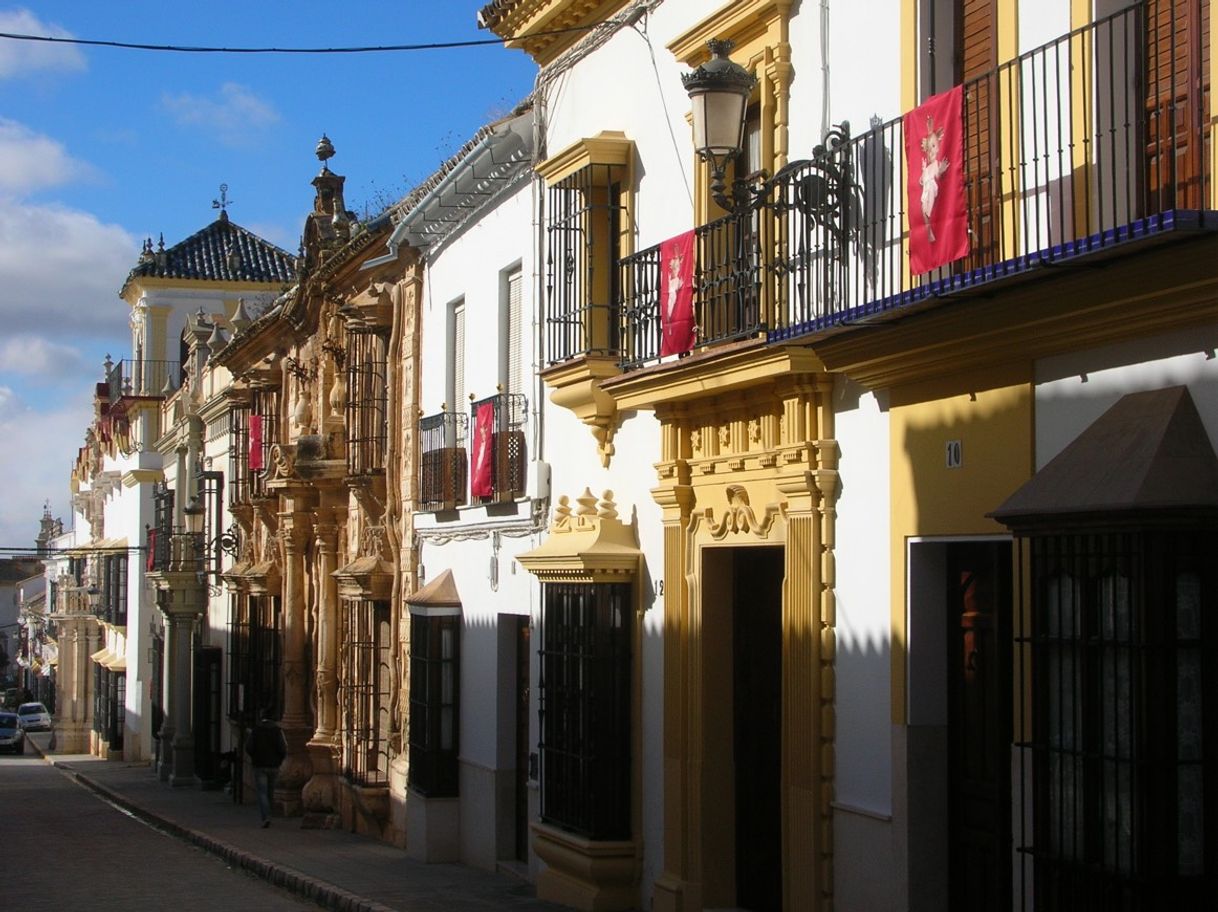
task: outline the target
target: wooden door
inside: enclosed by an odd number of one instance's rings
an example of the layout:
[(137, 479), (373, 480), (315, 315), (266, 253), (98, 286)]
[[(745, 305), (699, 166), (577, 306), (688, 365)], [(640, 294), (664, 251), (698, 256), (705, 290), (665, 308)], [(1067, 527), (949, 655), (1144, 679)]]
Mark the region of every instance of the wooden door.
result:
[(1209, 0), (1147, 0), (1145, 53), (1146, 83), (1146, 215), (1173, 209), (1201, 209), (1207, 206), (1204, 164), (1210, 140), (1207, 127), (1210, 104), (1209, 63)]
[(996, 262), (1000, 248), (1000, 180), (1001, 170), (998, 122), (1000, 97), (997, 79), (997, 0), (957, 0), (955, 49), (955, 82), (964, 86), (963, 111), (966, 201), (971, 239), (971, 253), (959, 264), (964, 272)]

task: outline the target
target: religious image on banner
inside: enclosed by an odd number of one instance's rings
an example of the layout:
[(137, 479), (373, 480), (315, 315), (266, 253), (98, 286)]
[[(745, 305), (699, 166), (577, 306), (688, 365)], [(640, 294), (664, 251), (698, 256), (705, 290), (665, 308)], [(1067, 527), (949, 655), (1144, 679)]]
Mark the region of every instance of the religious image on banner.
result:
[(248, 467), (250, 471), (261, 471), (263, 467), (263, 456), (262, 415), (251, 415), (249, 419), (249, 452)]
[(691, 352), (696, 340), (696, 328), (693, 311), (693, 285), (695, 232), (691, 230), (660, 243), (661, 356)]
[(933, 96), (903, 117), (903, 124), (908, 180), (907, 188), (910, 240), (910, 269), (915, 274), (920, 274), (950, 263), (967, 255), (970, 249), (963, 169), (962, 86), (957, 86), (947, 92)]
[(494, 493), (493, 450), (495, 409), (494, 402), (487, 402), (480, 405), (476, 411), (473, 438), (473, 453), (471, 479), (471, 494), (475, 497), (491, 497)]

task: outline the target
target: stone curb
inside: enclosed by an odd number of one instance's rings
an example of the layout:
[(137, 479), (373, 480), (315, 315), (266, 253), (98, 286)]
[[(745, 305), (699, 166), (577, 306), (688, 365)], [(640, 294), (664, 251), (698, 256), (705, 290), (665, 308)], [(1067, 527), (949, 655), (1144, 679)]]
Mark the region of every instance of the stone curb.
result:
[(154, 813), (94, 780), (67, 764), (47, 756), (35, 745), (44, 760), (70, 776), (78, 783), (147, 822), (222, 859), (231, 866), (251, 873), (273, 885), (336, 912), (397, 912), (392, 908), (357, 895), (334, 885), (238, 848), (201, 832), (183, 826)]

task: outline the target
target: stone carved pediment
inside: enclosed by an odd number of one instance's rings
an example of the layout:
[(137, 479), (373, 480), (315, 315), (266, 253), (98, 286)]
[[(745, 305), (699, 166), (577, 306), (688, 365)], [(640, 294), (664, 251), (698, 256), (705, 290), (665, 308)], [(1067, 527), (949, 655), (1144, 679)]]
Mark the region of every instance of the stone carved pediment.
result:
[(768, 504), (759, 519), (751, 505), (747, 491), (741, 484), (731, 484), (726, 487), (728, 506), (719, 522), (715, 521), (713, 508), (707, 507), (703, 514), (712, 537), (717, 541), (722, 540), (729, 535), (744, 534), (751, 534), (758, 538), (768, 538), (775, 519), (785, 515), (785, 504)]

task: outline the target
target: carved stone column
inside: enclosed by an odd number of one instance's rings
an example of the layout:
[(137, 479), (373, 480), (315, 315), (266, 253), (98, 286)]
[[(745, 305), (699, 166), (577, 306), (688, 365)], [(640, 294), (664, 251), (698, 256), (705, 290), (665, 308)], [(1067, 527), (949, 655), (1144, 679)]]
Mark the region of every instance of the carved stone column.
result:
[(158, 590), (158, 606), (166, 618), (166, 669), (167, 675), (165, 717), (161, 735), (163, 747), (158, 776), (176, 786), (195, 784), (194, 769), (194, 744), (192, 724), (192, 649), (195, 626), (206, 609), (207, 591), (197, 572), (160, 572), (154, 577)]
[(284, 702), (281, 726), (288, 745), (288, 755), (280, 769), (275, 791), (275, 800), (286, 816), (300, 813), (302, 788), (312, 775), (312, 767), (306, 746), (313, 733), (308, 706), (307, 682), (309, 673), (305, 667), (306, 612), (305, 593), (305, 550), (310, 530), (310, 515), (303, 512), (284, 513), (280, 534), (284, 558), (283, 583), (283, 672)]
[(318, 597), (316, 673), (317, 677), (317, 728), (307, 746), (313, 774), (304, 787), (302, 799), (307, 825), (328, 826), (336, 815), (339, 756), (338, 705), (338, 681), (339, 617), (337, 583), (332, 574), (336, 568), (336, 550), (337, 528), (336, 524), (319, 522), (314, 528), (316, 539), (319, 588)]

